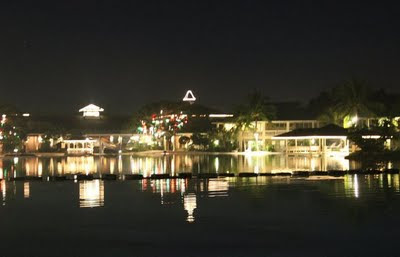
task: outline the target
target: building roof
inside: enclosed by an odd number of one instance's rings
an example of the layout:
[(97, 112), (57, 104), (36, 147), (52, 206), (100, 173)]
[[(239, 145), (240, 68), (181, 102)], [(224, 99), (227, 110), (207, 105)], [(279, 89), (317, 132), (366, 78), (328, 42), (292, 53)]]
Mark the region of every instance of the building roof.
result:
[(273, 139), (286, 139), (307, 138), (313, 138), (317, 137), (321, 138), (338, 137), (347, 137), (348, 132), (347, 131), (347, 130), (342, 127), (332, 124), (330, 124), (320, 128), (318, 128), (298, 129), (278, 135), (273, 137)]
[(93, 104), (90, 104), (80, 109), (79, 112), (103, 112), (104, 110), (104, 109), (98, 106)]

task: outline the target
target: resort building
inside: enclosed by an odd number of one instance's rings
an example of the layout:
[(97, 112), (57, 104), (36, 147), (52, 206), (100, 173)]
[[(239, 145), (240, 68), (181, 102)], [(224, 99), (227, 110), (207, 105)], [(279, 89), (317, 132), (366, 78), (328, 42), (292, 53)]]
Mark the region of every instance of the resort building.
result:
[(79, 112), (81, 112), (85, 118), (100, 118), (100, 113), (104, 111), (104, 109), (100, 107), (93, 104), (90, 104), (80, 109)]
[[(320, 128), (320, 122), (316, 120), (273, 120), (271, 121), (260, 121), (254, 122), (252, 129), (248, 129), (239, 133), (238, 136), (239, 147), (239, 151), (257, 151), (266, 150), (267, 147), (271, 147), (275, 150), (279, 148), (280, 150), (284, 145), (278, 145), (282, 142), (277, 142), (271, 139), (275, 136), (297, 129)], [(214, 122), (217, 128), (223, 128), (228, 131), (235, 127), (236, 125), (233, 121), (229, 122), (224, 122)]]
[(62, 141), (62, 146), (63, 144), (67, 152), (67, 154), (72, 155), (93, 154), (94, 150), (94, 147), (98, 140), (94, 140), (89, 138), (78, 137), (80, 138), (73, 138), (65, 140)]
[(276, 150), (290, 154), (339, 154), (348, 154), (350, 149), (350, 144), (347, 135), (347, 130), (337, 125), (332, 124), (319, 128), (304, 128), (298, 129), (271, 137), (277, 147)]

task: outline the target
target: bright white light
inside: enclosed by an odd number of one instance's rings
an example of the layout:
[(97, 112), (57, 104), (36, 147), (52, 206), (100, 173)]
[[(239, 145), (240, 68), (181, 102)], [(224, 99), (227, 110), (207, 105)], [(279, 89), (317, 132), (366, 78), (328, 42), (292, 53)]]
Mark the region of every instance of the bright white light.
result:
[(363, 135), (362, 138), (365, 139), (378, 139), (381, 137), (378, 135)]
[(354, 191), (354, 195), (357, 199), (359, 196), (359, 190), (358, 179), (357, 174), (355, 174), (353, 180), (354, 178), (354, 185), (353, 183)]
[(192, 102), (194, 102), (196, 99), (194, 95), (191, 90), (188, 90), (185, 95), (183, 99), (183, 101)]
[(295, 139), (301, 140), (304, 139), (341, 139), (346, 140), (347, 138), (347, 136), (297, 136), (299, 137), (294, 136), (282, 137), (278, 136), (274, 136), (270, 138), (274, 140), (283, 140), (288, 139), (286, 140)]
[(25, 117), (29, 117), (31, 115), (28, 113), (23, 113), (22, 116)]
[(194, 194), (187, 194), (189, 195), (184, 195), (183, 201), (184, 203), (184, 208), (187, 212), (188, 214), (187, 218), (187, 222), (191, 223), (195, 221), (194, 212), (197, 206), (197, 202), (196, 195)]
[(83, 208), (88, 207), (90, 208), (104, 206), (104, 182), (99, 180), (95, 180), (93, 181), (80, 181), (79, 188), (79, 193), (80, 207)]
[(209, 114), (209, 117), (212, 118), (222, 118), (233, 117), (233, 114)]
[(358, 116), (357, 115), (353, 117), (352, 118), (351, 120), (352, 124), (357, 124), (358, 120)]
[(100, 112), (103, 112), (104, 110), (104, 109), (100, 107), (93, 104), (89, 104), (89, 105), (79, 110), (79, 112), (83, 112), (83, 116), (86, 117), (98, 117), (100, 116)]

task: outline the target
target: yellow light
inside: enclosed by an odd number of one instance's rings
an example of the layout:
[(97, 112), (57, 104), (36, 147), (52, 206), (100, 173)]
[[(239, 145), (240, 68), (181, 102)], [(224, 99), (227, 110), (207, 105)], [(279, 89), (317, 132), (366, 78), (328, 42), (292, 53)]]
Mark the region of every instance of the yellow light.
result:
[(91, 207), (89, 208), (104, 206), (104, 182), (100, 180), (94, 180), (92, 181), (80, 181), (79, 187), (79, 191), (80, 207), (82, 208)]
[(357, 115), (353, 117), (352, 118), (351, 120), (352, 124), (357, 124), (358, 120), (358, 116)]
[(24, 182), (24, 198), (29, 198), (30, 196), (30, 186), (29, 182)]

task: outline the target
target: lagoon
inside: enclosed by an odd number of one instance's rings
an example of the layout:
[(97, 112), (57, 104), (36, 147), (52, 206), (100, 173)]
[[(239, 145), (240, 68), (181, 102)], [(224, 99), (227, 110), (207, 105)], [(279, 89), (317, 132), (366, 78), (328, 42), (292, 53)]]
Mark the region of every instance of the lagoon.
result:
[(77, 172), (126, 173), (140, 173), (146, 176), (151, 173), (164, 172), (234, 172), (253, 171), (267, 172), (276, 169), (336, 169), (342, 165), (359, 165), (336, 158), (325, 160), (299, 156), (292, 159), (282, 156), (184, 155), (171, 156), (72, 157), (77, 159), (67, 157), (2, 159), (3, 179), (1, 183), (0, 194), (0, 248), (2, 256), (321, 256), (398, 256), (397, 248), (398, 218), (400, 214), (400, 178), (398, 174), (362, 175), (347, 175), (338, 178), (264, 177), (243, 178), (233, 177), (210, 179), (175, 179), (127, 181), (105, 181), (97, 179), (86, 181), (9, 181), (6, 176), (39, 175), (64, 174)]
[(228, 173), (253, 172), (257, 173), (274, 172), (292, 172), (297, 170), (310, 171), (345, 170), (354, 169), (360, 167), (360, 163), (347, 161), (343, 156), (316, 156), (304, 155), (290, 156), (283, 154), (239, 155), (241, 154), (193, 154), (184, 153), (180, 154), (147, 154), (111, 156), (82, 156), (44, 157), (12, 157), (0, 159), (0, 176), (6, 177), (35, 176), (43, 177), (50, 176), (57, 176), (82, 173), (85, 174), (141, 174), (145, 177), (149, 177), (153, 174), (165, 174), (176, 175), (183, 172), (198, 173)]

